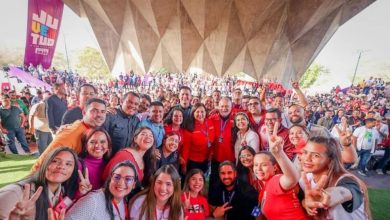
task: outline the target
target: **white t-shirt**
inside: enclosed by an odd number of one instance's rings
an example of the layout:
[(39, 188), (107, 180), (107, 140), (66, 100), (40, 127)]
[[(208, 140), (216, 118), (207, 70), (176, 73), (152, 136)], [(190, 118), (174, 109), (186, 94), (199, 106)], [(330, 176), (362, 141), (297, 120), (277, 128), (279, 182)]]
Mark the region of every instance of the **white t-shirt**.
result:
[[(130, 218), (130, 220), (142, 220), (146, 220), (146, 218), (144, 214), (141, 219), (139, 219), (139, 213), (140, 215), (142, 205), (146, 197), (146, 195), (141, 195), (135, 200), (131, 206), (129, 206)], [(170, 209), (169, 207), (163, 210), (157, 208), (156, 211), (157, 218), (155, 219), (168, 220), (169, 216)], [(183, 217), (184, 213), (182, 211), (181, 218), (178, 219), (183, 219)]]
[(371, 129), (366, 128), (365, 126), (361, 126), (361, 127), (356, 128), (354, 132), (353, 131), (353, 136), (357, 137), (357, 149), (360, 150), (371, 150), (371, 153), (374, 153), (376, 145), (379, 141), (380, 137), (379, 134), (376, 129), (371, 128)]

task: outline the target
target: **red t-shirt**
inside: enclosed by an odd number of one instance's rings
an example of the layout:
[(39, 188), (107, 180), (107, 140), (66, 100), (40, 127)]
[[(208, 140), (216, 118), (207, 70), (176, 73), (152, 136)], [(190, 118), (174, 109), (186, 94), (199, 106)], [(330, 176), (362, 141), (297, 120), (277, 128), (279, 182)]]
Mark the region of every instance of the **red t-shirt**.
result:
[(288, 191), (283, 190), (280, 185), (280, 179), (282, 175), (274, 175), (267, 183), (266, 182), (264, 196), (263, 194), (262, 211), (263, 215), (269, 220), (304, 220), (309, 219), (306, 214), (297, 196), (298, 192), (298, 187)]
[[(187, 220), (202, 220), (206, 219), (207, 216), (209, 216), (209, 208), (207, 200), (204, 196), (200, 195), (199, 194), (196, 198), (190, 197), (190, 202), (191, 206), (190, 209), (185, 209), (184, 211), (184, 215), (185, 219), (187, 216)], [(184, 193), (187, 193), (188, 196), (188, 194), (187, 192), (183, 192), (181, 196), (181, 199), (183, 203), (185, 202), (185, 198)]]

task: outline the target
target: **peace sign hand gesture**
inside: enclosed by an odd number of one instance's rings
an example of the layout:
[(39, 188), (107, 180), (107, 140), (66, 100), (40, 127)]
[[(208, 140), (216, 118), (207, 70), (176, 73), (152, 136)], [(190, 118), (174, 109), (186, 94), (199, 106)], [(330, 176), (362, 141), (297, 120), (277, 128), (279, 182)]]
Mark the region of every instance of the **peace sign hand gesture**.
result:
[(35, 208), (36, 208), (35, 204), (37, 200), (42, 192), (43, 188), (42, 186), (38, 187), (38, 188), (34, 194), (30, 196), (30, 191), (31, 187), (29, 183), (24, 185), (23, 196), (22, 201), (16, 203), (15, 207), (11, 212), (9, 216), (9, 220), (31, 219), (35, 219)]
[(191, 208), (190, 195), (189, 191), (187, 196), (187, 192), (185, 192), (184, 191), (184, 208), (187, 210)]
[(79, 169), (78, 172), (80, 180), (79, 185), (79, 192), (83, 195), (90, 191), (92, 188), (92, 184), (90, 183), (89, 176), (88, 168), (86, 168), (85, 171), (85, 175), (84, 177), (82, 173)]
[(233, 207), (228, 205), (230, 204), (227, 202), (221, 206), (218, 207), (214, 210), (213, 215), (216, 218), (222, 217), (224, 216), (226, 211), (232, 209)]
[(278, 130), (280, 125), (279, 122), (275, 122), (274, 124), (274, 128), (273, 129), (272, 134), (268, 134), (270, 138), (269, 139), (269, 149), (272, 154), (276, 154), (280, 153), (283, 149), (284, 141), (282, 137), (278, 136), (277, 135)]
[(318, 181), (316, 187), (312, 188), (310, 183), (306, 176), (306, 172), (305, 174), (303, 171), (302, 176), (304, 183), (305, 189), (305, 193), (304, 206), (306, 210), (309, 215), (314, 216), (318, 213), (317, 209), (319, 208), (323, 208), (325, 209), (329, 208), (330, 202), (330, 196), (324, 189), (325, 184), (327, 180), (327, 176), (325, 175), (321, 176), (320, 180)]

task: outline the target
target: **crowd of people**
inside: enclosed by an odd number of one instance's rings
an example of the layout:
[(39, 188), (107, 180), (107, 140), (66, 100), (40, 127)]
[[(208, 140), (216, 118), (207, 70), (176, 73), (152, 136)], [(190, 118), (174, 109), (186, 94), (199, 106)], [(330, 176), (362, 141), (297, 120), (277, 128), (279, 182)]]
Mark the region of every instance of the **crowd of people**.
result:
[[(10, 151), (15, 154), (19, 153), (15, 145), (16, 139), (26, 153), (31, 152), (25, 133), (34, 134), (38, 148), (38, 158), (32, 167), (31, 174), (21, 180), (0, 189), (0, 219), (149, 219), (190, 220), (211, 218), (224, 219), (371, 219), (367, 190), (365, 184), (348, 170), (357, 167), (358, 175), (367, 176), (367, 164), (376, 149), (384, 148), (385, 154), (375, 166), (376, 172), (385, 175), (389, 173), (390, 150), (389, 126), (390, 116), (390, 84), (380, 79), (371, 78), (344, 90), (338, 87), (326, 94), (308, 96), (303, 93), (296, 81), (291, 83), (292, 90), (283, 88), (280, 84), (271, 82), (251, 83), (238, 80), (232, 77), (221, 78), (209, 76), (170, 74), (152, 76), (147, 74), (142, 78), (132, 73), (121, 75), (118, 79), (107, 84), (88, 83), (82, 78), (68, 80), (70, 74), (64, 74), (49, 82), (53, 87), (52, 91), (38, 90), (36, 96), (32, 97), (28, 87), (19, 94), (15, 90), (3, 91), (0, 110), (1, 132)], [(39, 71), (33, 68), (27, 68), (34, 74)]]

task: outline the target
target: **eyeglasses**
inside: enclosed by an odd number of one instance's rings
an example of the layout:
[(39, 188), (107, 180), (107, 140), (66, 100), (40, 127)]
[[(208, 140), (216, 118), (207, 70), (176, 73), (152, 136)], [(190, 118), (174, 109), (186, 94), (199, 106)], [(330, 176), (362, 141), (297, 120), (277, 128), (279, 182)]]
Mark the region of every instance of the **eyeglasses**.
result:
[(248, 103), (249, 107), (250, 106), (254, 105), (253, 106), (259, 105), (259, 102), (254, 102), (256, 103)]
[(276, 121), (279, 119), (277, 118), (265, 118), (265, 121), (269, 122), (272, 121)]
[(250, 154), (245, 154), (247, 155), (240, 155), (239, 158), (242, 159), (246, 159), (251, 158), (254, 156)]
[(127, 186), (134, 183), (135, 181), (135, 177), (133, 176), (125, 176), (123, 177), (119, 174), (114, 173), (111, 178), (115, 183), (119, 183), (121, 179), (123, 179), (126, 186)]

